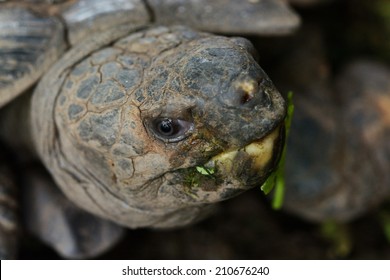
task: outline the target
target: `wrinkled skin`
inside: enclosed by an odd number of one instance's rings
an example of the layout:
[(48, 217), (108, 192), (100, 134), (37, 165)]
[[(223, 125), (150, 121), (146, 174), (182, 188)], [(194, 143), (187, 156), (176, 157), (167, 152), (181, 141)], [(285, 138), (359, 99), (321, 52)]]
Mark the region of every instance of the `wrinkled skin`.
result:
[[(132, 228), (143, 226), (166, 227), (185, 225), (203, 216), (208, 210), (210, 204), (236, 195), (246, 189), (261, 185), (274, 167), (279, 155), (282, 135), (280, 126), (285, 114), (285, 103), (266, 75), (254, 60), (250, 43), (240, 38), (226, 38), (195, 32), (186, 28), (152, 28), (121, 39), (110, 46), (91, 53), (69, 70), (61, 61), (45, 76), (34, 94), (32, 112), (33, 131), (40, 131), (34, 135), (38, 151), (59, 186), (70, 199), (85, 210)], [(200, 176), (194, 167), (204, 165), (221, 152), (237, 150), (231, 166), (227, 167), (219, 161), (214, 163), (216, 172), (212, 175)], [(258, 142), (266, 157), (260, 164), (256, 159), (257, 154), (247, 152), (246, 146), (254, 141)], [(33, 112), (44, 112), (45, 108), (54, 114), (54, 120)], [(168, 133), (159, 125), (166, 124), (168, 119), (174, 125)], [(271, 133), (266, 145), (259, 141)]]

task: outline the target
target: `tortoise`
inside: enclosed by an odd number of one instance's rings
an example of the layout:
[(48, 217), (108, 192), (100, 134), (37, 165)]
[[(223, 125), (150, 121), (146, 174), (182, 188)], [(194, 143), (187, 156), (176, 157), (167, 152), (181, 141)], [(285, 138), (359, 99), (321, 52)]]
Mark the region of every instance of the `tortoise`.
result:
[[(158, 34), (151, 35), (167, 39), (163, 34), (174, 34), (186, 31), (163, 27), (151, 30), (148, 22), (158, 22), (155, 25), (180, 23), (211, 32), (264, 35), (289, 33), (295, 29), (299, 20), (286, 6), (276, 1), (249, 1), (236, 6), (217, 1), (201, 5), (187, 1), (166, 1), (156, 9), (159, 1), (148, 1), (147, 6), (139, 5), (142, 1), (110, 1), (110, 6), (103, 0), (95, 7), (93, 1), (2, 1), (0, 12), (2, 25), (0, 39), (3, 52), (0, 56), (3, 65), (0, 83), (0, 104), (4, 105), (16, 96), (25, 93), (1, 112), (1, 135), (21, 155), (39, 153), (57, 183), (53, 182), (44, 170), (29, 167), (21, 172), (26, 178), (22, 192), (27, 227), (56, 249), (63, 256), (72, 258), (89, 257), (97, 255), (116, 243), (123, 233), (116, 218), (113, 223), (101, 218), (86, 205), (79, 205), (88, 211), (83, 211), (60, 192), (55, 183), (61, 187), (61, 179), (56, 178), (57, 171), (53, 171), (54, 162), (45, 160), (44, 152), (40, 151), (34, 146), (48, 141), (40, 140), (34, 145), (29, 134), (40, 125), (31, 126), (27, 121), (30, 103), (29, 91), (35, 88), (36, 81), (44, 75), (41, 85), (46, 78), (46, 85), (54, 83), (52, 69), (61, 72), (58, 65), (48, 70), (57, 59), (68, 77), (76, 68), (85, 72), (79, 64), (101, 49), (114, 44), (130, 34)], [(287, 157), (287, 187), (285, 209), (309, 220), (319, 221), (333, 219), (346, 222), (377, 205), (389, 196), (389, 179), (387, 170), (389, 155), (387, 144), (388, 120), (389, 70), (382, 65), (365, 61), (352, 64), (336, 80), (336, 88), (331, 84), (335, 82), (324, 74), (324, 62), (321, 56), (310, 56), (313, 52), (311, 41), (317, 34), (306, 34), (306, 38), (300, 38), (301, 43), (281, 67), (282, 78), (272, 75), (277, 81), (278, 87), (287, 90), (294, 89), (296, 109)], [(196, 162), (196, 167), (185, 171), (183, 183), (186, 198), (191, 199), (190, 205), (200, 202), (197, 217), (181, 209), (177, 212), (187, 221), (179, 221), (166, 226), (179, 226), (196, 221), (207, 214), (210, 204), (234, 195), (235, 191), (227, 190), (224, 197), (219, 196), (218, 190), (209, 182), (215, 169), (210, 162), (221, 165), (221, 159), (230, 164), (222, 164), (222, 169), (231, 171), (231, 159), (238, 154), (227, 148), (228, 152), (213, 156), (211, 150), (207, 160)], [(18, 223), (15, 217), (15, 180), (10, 172), (9, 159), (0, 158), (0, 186), (2, 193), (0, 246), (2, 257), (10, 257), (15, 251), (15, 229)], [(76, 119), (64, 125), (62, 116), (56, 116), (63, 126), (70, 127), (78, 121), (77, 108), (64, 98), (62, 106), (68, 106), (67, 114), (75, 114)], [(253, 96), (245, 94), (253, 85), (244, 83), (239, 95), (229, 96), (229, 102), (238, 96), (242, 101)], [(243, 39), (231, 38), (235, 43), (247, 51), (251, 56), (255, 55), (250, 44)], [(120, 10), (134, 11), (133, 17), (116, 19), (115, 5), (120, 5)], [(203, 204), (197, 191), (200, 185), (208, 196), (215, 195), (217, 199)], [(90, 18), (73, 18), (77, 13), (89, 8), (97, 13)], [(184, 138), (178, 142), (164, 140), (154, 134), (155, 140), (164, 142), (167, 147), (188, 139)], [(221, 15), (232, 14), (231, 8), (244, 17), (225, 16), (226, 20), (221, 21)], [(300, 65), (300, 76), (288, 82), (289, 75), (297, 74), (296, 65)], [(81, 160), (81, 154), (73, 151), (73, 159), (78, 160), (76, 170)], [(140, 201), (137, 210), (146, 211), (147, 203)], [(291, 1), (303, 5), (320, 1)], [(59, 95), (65, 84), (65, 80), (62, 85), (55, 85)], [(82, 40), (88, 30), (94, 37)], [(191, 127), (188, 137), (199, 132)], [(275, 166), (278, 156), (276, 147), (273, 162)], [(147, 129), (147, 122), (143, 122), (146, 133), (154, 133)], [(144, 215), (145, 221), (153, 223), (148, 216)], [(142, 70), (146, 66), (144, 62), (138, 65)], [(142, 226), (159, 227), (163, 225), (157, 224)], [(261, 179), (256, 179), (259, 186), (266, 176)], [(96, 162), (100, 161), (93, 156), (88, 154)], [(71, 49), (68, 54), (63, 54), (66, 49)], [(31, 53), (27, 52), (27, 46), (31, 48)], [(41, 139), (49, 134), (42, 133)], [(203, 139), (210, 139), (208, 133)], [(52, 139), (57, 137), (57, 129)], [(144, 42), (137, 47), (142, 49)], [(37, 112), (47, 111), (40, 108)], [(281, 117), (275, 123), (281, 123)]]
[[(35, 157), (41, 160), (50, 176), (42, 169), (26, 168), (23, 172), (22, 209), (27, 227), (66, 258), (83, 258), (96, 256), (117, 242), (123, 234), (123, 227), (136, 228), (142, 227), (165, 228), (182, 226), (195, 222), (208, 214), (214, 203), (235, 196), (243, 191), (262, 184), (277, 165), (283, 144), (284, 134), (283, 122), (286, 111), (286, 102), (256, 61), (257, 55), (251, 43), (244, 38), (215, 35), (206, 32), (241, 34), (286, 34), (296, 29), (300, 20), (283, 1), (272, 0), (235, 2), (231, 1), (163, 1), (119, 0), (95, 1), (89, 0), (43, 1), (4, 1), (0, 5), (0, 74), (1, 138), (15, 150), (22, 162)], [(10, 248), (2, 257), (12, 257), (14, 253)]]

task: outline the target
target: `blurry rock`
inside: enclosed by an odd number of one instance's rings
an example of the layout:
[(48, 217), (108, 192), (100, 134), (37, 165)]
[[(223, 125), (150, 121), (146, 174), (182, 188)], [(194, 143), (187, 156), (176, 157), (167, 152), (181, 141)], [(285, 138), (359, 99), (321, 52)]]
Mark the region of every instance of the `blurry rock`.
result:
[(390, 196), (390, 148), (388, 144), (390, 140), (390, 69), (381, 63), (360, 60), (341, 67), (341, 73), (335, 77), (333, 67), (329, 59), (323, 30), (313, 26), (305, 25), (296, 36), (282, 44), (288, 47), (279, 56), (280, 60), (272, 62), (275, 69), (269, 71), (271, 77), (281, 92), (286, 93), (292, 90), (295, 111), (287, 149), (286, 176), (286, 193), (284, 209), (311, 221), (321, 221), (329, 219), (341, 221), (348, 221), (357, 217), (376, 207)]
[(366, 61), (360, 61), (349, 64), (336, 79), (334, 91), (328, 84), (321, 89), (312, 85), (322, 81), (314, 80), (308, 84), (307, 89), (304, 94), (296, 94), (296, 113), (292, 130), (287, 161), (287, 188), (285, 208), (308, 219), (318, 221), (329, 219), (344, 221), (352, 219), (370, 210), (385, 200), (390, 194), (390, 176), (388, 170), (390, 166), (390, 148), (388, 144), (390, 137), (390, 70), (385, 66), (378, 63)]

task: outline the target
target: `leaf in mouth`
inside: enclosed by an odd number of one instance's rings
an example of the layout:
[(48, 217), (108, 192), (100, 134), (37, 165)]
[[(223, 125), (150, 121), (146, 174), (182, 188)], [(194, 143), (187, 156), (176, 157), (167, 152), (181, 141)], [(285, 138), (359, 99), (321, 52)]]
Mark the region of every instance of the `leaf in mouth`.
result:
[(294, 106), (292, 101), (293, 93), (289, 91), (287, 98), (287, 114), (284, 121), (285, 129), (285, 142), (282, 151), (280, 160), (275, 170), (268, 178), (261, 187), (261, 189), (267, 196), (275, 187), (275, 191), (272, 203), (272, 207), (275, 209), (280, 209), (282, 206), (284, 198), (285, 184), (284, 174), (285, 168), (285, 162), (287, 146), (287, 140), (289, 133), (291, 125), (292, 118), (294, 111)]

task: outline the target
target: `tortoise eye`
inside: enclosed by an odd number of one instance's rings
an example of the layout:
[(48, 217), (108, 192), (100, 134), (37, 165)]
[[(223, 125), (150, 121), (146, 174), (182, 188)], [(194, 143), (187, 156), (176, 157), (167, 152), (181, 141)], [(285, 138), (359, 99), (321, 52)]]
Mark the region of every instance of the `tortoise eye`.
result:
[(181, 119), (165, 118), (158, 118), (152, 121), (152, 131), (157, 138), (165, 142), (177, 142), (182, 140), (186, 138), (192, 131), (194, 127), (193, 123)]

